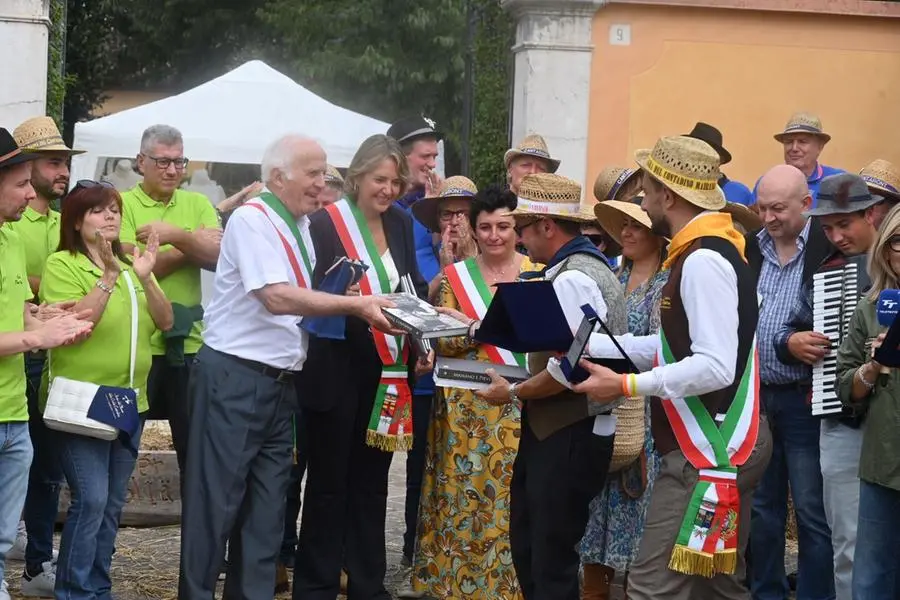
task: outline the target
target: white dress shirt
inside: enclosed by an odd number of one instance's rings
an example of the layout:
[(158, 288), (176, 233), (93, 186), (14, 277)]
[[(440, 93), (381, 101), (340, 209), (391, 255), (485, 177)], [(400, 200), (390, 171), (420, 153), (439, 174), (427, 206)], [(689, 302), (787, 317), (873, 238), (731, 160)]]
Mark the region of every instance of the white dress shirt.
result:
[[(738, 306), (737, 275), (731, 264), (717, 252), (707, 249), (700, 249), (693, 252), (684, 260), (680, 285), (681, 298), (688, 321), (692, 355), (674, 363), (653, 368), (653, 364), (661, 343), (660, 335), (641, 336), (623, 335), (615, 338), (638, 368), (644, 371), (636, 376), (636, 395), (669, 398), (682, 398), (709, 393), (732, 385), (735, 376), (738, 347)], [(589, 343), (588, 355), (600, 358), (617, 358), (621, 356), (609, 338), (603, 333), (593, 333)]]
[[(306, 358), (308, 342), (307, 333), (297, 326), (303, 317), (292, 315), (272, 315), (254, 293), (268, 285), (283, 283), (297, 286), (297, 281), (282, 242), (273, 227), (273, 223), (290, 244), (298, 260), (302, 262), (302, 255), (293, 234), (282, 219), (257, 198), (250, 201), (256, 204), (262, 204), (266, 211), (265, 215), (256, 208), (248, 206), (239, 207), (230, 217), (223, 237), (215, 275), (213, 295), (205, 314), (204, 343), (215, 350), (282, 369), (300, 370)], [(311, 262), (311, 269), (315, 268), (315, 254), (309, 231), (309, 219), (304, 216), (297, 223)]]

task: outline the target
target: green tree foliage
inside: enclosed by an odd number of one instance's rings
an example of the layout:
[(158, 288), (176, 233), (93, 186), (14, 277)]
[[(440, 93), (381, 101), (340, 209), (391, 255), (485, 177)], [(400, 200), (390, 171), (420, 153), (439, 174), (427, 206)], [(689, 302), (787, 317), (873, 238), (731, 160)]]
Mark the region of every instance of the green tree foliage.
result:
[(58, 126), (62, 125), (63, 113), (63, 104), (66, 92), (65, 59), (66, 15), (66, 0), (51, 0), (49, 7), (50, 24), (48, 42), (47, 98), (46, 103), (48, 115), (54, 118)]

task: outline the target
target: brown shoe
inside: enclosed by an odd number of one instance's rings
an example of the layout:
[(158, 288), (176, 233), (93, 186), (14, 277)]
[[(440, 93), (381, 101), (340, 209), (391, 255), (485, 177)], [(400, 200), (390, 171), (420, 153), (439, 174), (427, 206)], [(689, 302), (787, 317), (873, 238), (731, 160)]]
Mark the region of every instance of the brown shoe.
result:
[(286, 566), (279, 561), (276, 566), (276, 580), (274, 592), (276, 595), (290, 592), (290, 583), (287, 571)]
[(584, 574), (581, 600), (609, 600), (610, 596), (610, 588), (615, 572), (613, 568), (598, 564), (583, 564), (583, 574)]

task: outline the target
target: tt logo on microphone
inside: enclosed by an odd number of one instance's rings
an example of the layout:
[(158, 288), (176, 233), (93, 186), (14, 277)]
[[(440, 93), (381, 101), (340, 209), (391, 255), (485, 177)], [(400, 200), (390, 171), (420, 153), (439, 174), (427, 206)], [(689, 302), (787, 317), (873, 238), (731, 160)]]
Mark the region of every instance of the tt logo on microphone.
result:
[(892, 310), (897, 306), (898, 302), (894, 300), (888, 299), (884, 299), (883, 298), (882, 303), (885, 309)]

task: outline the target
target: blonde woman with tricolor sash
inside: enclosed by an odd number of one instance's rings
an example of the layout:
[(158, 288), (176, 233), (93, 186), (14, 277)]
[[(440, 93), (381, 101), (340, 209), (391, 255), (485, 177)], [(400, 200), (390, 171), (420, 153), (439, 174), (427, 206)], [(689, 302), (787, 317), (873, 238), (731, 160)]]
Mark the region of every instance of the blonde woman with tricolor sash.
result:
[[(429, 432), (428, 449), (419, 514), (418, 541), (412, 578), (415, 591), (434, 598), (509, 599), (523, 598), (513, 566), (509, 537), (510, 521), (510, 483), (520, 435), (520, 410), (514, 405), (493, 406), (476, 398), (470, 389), (446, 388), (439, 391)], [(483, 320), (497, 283), (517, 281), (521, 272), (536, 271), (541, 268), (516, 251), (515, 221), (511, 214), (518, 202), (515, 194), (498, 186), (477, 192), (472, 203), (469, 218), (481, 255), (447, 266), (441, 284), (439, 305), (462, 312), (470, 319)], [(440, 339), (437, 348), (439, 355), (514, 366), (525, 366), (525, 356), (461, 337)]]
[[(307, 450), (307, 477), (293, 587), (294, 600), (333, 599), (338, 595), (342, 566), (348, 574), (348, 600), (389, 600), (384, 584), (386, 568), (385, 523), (389, 468), (394, 450), (408, 450), (412, 444), (412, 426), (410, 382), (414, 366), (431, 369), (426, 357), (417, 364), (414, 344), (408, 339), (371, 330), (363, 320), (346, 318), (345, 340), (310, 338), (309, 357), (297, 385)], [(345, 182), (345, 198), (311, 215), (310, 231), (317, 259), (313, 277), (314, 287), (319, 285), (336, 259), (343, 256), (364, 262), (369, 267), (359, 285), (361, 295), (376, 295), (399, 292), (401, 279), (411, 277), (419, 297), (427, 297), (427, 285), (417, 270), (411, 217), (393, 204), (406, 187), (408, 176), (407, 162), (396, 140), (377, 134), (364, 141), (349, 166)]]

